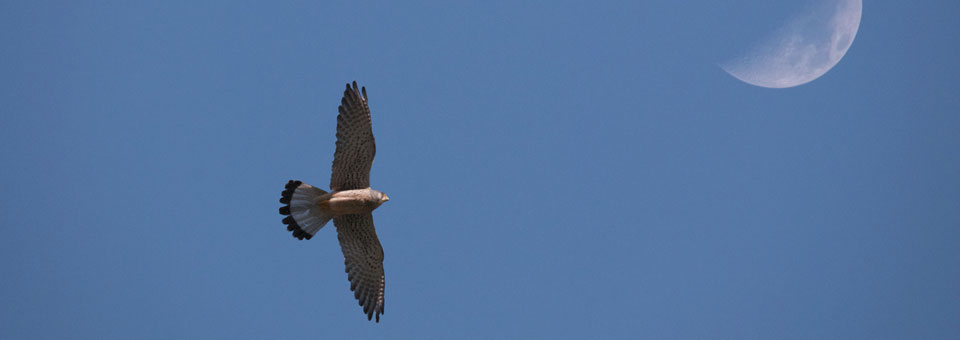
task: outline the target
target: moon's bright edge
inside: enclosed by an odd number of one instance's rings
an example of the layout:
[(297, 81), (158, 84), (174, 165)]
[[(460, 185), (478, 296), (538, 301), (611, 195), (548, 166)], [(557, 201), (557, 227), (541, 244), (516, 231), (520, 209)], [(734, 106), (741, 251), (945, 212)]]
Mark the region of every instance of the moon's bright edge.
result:
[(820, 2), (809, 11), (791, 19), (782, 27), (767, 37), (758, 41), (742, 55), (731, 59), (720, 65), (726, 72), (740, 80), (753, 85), (771, 88), (786, 88), (802, 85), (819, 78), (835, 66), (843, 57), (851, 46), (858, 31), (862, 12), (862, 0), (819, 0)]

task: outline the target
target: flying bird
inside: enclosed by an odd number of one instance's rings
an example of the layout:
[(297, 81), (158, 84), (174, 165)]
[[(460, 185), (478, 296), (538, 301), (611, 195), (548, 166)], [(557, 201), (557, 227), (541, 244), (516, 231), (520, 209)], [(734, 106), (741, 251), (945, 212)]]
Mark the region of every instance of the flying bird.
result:
[(282, 221), (295, 238), (310, 240), (331, 218), (336, 229), (352, 291), (369, 320), (376, 316), (377, 323), (384, 312), (384, 293), (385, 285), (383, 263), (384, 255), (374, 227), (372, 211), (390, 199), (387, 195), (370, 187), (369, 176), (376, 150), (375, 141), (372, 132), (370, 113), (365, 87), (358, 89), (356, 81), (346, 86), (337, 117), (336, 150), (334, 155), (329, 192), (323, 190), (297, 180), (290, 180), (282, 192), (280, 214), (287, 215)]

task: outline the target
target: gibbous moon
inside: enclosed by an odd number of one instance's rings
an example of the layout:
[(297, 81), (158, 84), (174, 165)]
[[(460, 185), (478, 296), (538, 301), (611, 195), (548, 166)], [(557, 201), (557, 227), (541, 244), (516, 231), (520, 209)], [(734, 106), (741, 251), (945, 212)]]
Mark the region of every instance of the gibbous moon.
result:
[(836, 65), (849, 49), (858, 31), (862, 10), (862, 0), (817, 0), (816, 4), (807, 12), (788, 20), (785, 25), (767, 37), (758, 41), (742, 55), (731, 59), (720, 65), (723, 70), (740, 80), (753, 85), (771, 88), (786, 88), (801, 85), (817, 79)]

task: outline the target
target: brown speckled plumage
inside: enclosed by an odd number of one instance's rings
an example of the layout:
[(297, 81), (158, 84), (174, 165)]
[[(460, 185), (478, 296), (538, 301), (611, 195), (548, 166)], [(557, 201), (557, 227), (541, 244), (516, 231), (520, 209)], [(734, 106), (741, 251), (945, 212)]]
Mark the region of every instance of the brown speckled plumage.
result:
[(357, 83), (346, 86), (337, 117), (337, 138), (330, 183), (331, 193), (298, 181), (289, 181), (281, 195), (280, 202), (284, 204), (279, 213), (287, 215), (282, 221), (297, 239), (308, 240), (332, 218), (335, 225), (345, 262), (350, 287), (367, 317), (378, 322), (384, 311), (384, 295), (385, 285), (383, 265), (384, 254), (373, 224), (372, 211), (388, 199), (386, 195), (370, 188), (369, 181), (370, 170), (377, 150), (372, 132), (369, 107), (365, 88), (358, 88)]

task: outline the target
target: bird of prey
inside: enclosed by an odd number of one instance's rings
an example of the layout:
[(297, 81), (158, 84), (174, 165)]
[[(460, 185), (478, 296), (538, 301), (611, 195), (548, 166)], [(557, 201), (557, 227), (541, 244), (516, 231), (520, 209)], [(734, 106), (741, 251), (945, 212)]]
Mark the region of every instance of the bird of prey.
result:
[(374, 227), (372, 211), (390, 199), (384, 193), (370, 188), (369, 181), (370, 170), (376, 151), (365, 87), (359, 90), (355, 81), (347, 85), (339, 109), (337, 120), (337, 139), (331, 174), (330, 193), (300, 181), (290, 180), (282, 192), (280, 214), (287, 215), (282, 221), (295, 238), (310, 240), (331, 218), (336, 228), (352, 292), (370, 321), (376, 315), (377, 323), (384, 310), (384, 292), (385, 286), (383, 264), (384, 255)]

